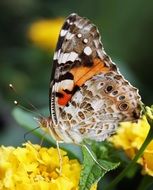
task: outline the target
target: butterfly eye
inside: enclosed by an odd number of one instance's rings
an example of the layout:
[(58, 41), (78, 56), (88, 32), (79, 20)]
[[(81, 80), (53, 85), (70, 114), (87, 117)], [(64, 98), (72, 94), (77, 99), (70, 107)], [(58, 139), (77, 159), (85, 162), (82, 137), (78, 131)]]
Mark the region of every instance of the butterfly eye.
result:
[(105, 90), (106, 93), (110, 93), (113, 89), (114, 88), (110, 85), (106, 87)]
[(122, 103), (119, 105), (119, 109), (122, 111), (126, 111), (128, 108), (128, 107), (127, 103)]

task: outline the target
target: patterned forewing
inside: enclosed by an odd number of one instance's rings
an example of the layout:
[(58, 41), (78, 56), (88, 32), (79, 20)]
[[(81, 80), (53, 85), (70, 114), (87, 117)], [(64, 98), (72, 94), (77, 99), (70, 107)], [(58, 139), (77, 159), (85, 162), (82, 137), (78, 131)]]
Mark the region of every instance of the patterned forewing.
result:
[(50, 107), (52, 118), (54, 123), (57, 124), (57, 117), (56, 113), (60, 106), (66, 106), (71, 99), (73, 95), (79, 88), (81, 86), (89, 79), (96, 74), (110, 70), (113, 65), (108, 63), (109, 59), (104, 50), (102, 52), (102, 44), (100, 40), (100, 36), (98, 30), (88, 19), (80, 17), (75, 14), (71, 14), (66, 20), (61, 30), (58, 41), (56, 50), (54, 56), (53, 70), (52, 72), (50, 88)]

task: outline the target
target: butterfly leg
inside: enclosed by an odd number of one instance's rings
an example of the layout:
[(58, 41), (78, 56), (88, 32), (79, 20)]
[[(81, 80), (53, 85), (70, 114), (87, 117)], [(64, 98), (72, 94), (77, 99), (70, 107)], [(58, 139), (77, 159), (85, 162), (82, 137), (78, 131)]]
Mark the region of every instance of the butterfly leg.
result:
[(59, 145), (60, 141), (56, 141), (57, 151), (58, 149), (59, 162), (60, 169), (59, 170), (59, 175), (62, 175), (62, 163), (63, 165), (62, 155), (61, 154)]
[[(63, 164), (62, 160), (62, 156), (60, 150), (59, 143), (63, 143), (63, 141), (60, 141), (56, 140), (56, 145), (58, 153), (59, 161), (59, 168), (60, 166), (59, 173), (60, 177), (62, 174), (62, 162)], [(52, 137), (52, 132), (50, 127), (48, 127), (49, 132)]]
[(90, 154), (91, 157), (98, 166), (103, 170), (107, 171), (107, 169), (100, 164), (96, 159), (92, 153), (87, 146), (88, 145), (83, 144), (82, 146), (84, 146), (89, 154)]
[(47, 132), (43, 132), (45, 133), (43, 134), (40, 142), (40, 146), (44, 145), (43, 144), (44, 139), (47, 134)]

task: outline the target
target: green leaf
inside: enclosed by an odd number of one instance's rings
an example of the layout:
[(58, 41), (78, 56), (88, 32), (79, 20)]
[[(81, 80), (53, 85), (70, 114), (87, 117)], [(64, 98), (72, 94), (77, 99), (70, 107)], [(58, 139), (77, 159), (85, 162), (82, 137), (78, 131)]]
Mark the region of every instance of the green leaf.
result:
[[(99, 181), (105, 174), (111, 170), (116, 169), (114, 168), (118, 167), (119, 163), (114, 163), (110, 161), (106, 160), (99, 159), (97, 160), (100, 165), (106, 169), (107, 170), (102, 169), (93, 159), (89, 153), (89, 151), (84, 147), (86, 146), (82, 146), (82, 148), (84, 159), (82, 168), (81, 173), (80, 182), (79, 187), (80, 185), (80, 190), (89, 190), (94, 183)], [(96, 158), (94, 153), (91, 150), (91, 154)]]

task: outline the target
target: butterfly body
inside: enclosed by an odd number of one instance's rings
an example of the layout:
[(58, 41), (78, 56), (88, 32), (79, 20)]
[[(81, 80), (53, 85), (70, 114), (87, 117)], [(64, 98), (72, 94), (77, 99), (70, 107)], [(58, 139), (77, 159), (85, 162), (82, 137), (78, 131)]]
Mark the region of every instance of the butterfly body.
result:
[(76, 14), (71, 14), (66, 20), (61, 30), (56, 50), (54, 56), (54, 60), (50, 86), (50, 92), (49, 96), (50, 100), (50, 111), (51, 115), (49, 121), (50, 125), (49, 126), (54, 138), (66, 142), (80, 143), (85, 139), (92, 139), (98, 141), (103, 141), (110, 135), (115, 132), (115, 131), (120, 121), (132, 121), (138, 119), (141, 111), (140, 106), (141, 103), (139, 94), (137, 89), (132, 86), (120, 73), (115, 65), (105, 52), (102, 45), (98, 29), (88, 19), (80, 17)]

